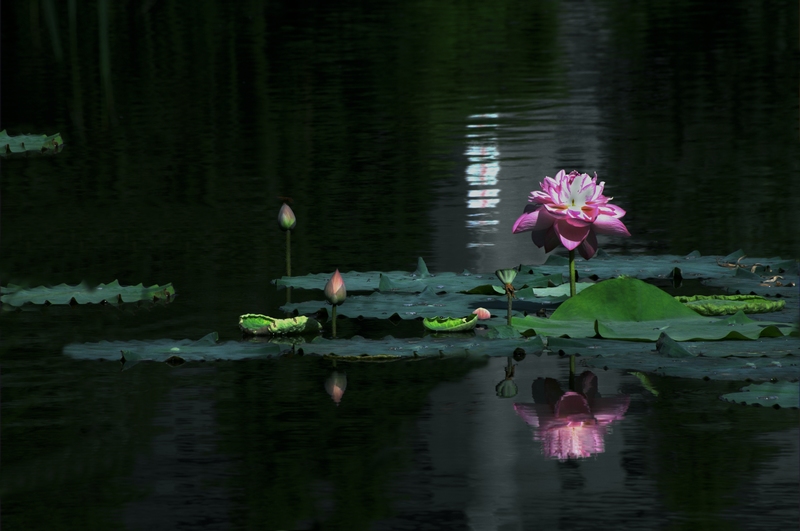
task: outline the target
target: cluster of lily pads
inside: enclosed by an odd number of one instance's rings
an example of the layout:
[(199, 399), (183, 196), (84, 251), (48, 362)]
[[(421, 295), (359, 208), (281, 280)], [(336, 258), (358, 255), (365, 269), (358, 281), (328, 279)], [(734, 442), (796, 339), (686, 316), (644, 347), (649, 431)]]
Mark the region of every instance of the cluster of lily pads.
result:
[[(679, 377), (763, 382), (728, 398), (738, 402), (798, 407), (800, 297), (797, 286), (798, 264), (796, 260), (747, 258), (741, 250), (724, 257), (702, 255), (611, 257), (597, 248), (596, 233), (628, 235), (620, 219), (625, 213), (602, 195), (603, 184), (585, 175), (559, 173), (558, 177), (542, 183), (542, 192), (532, 192), (530, 205), (514, 226), (514, 232), (531, 231), (533, 242), (549, 251), (560, 243), (569, 250), (569, 258), (552, 255), (542, 265), (520, 265), (490, 273), (455, 272), (431, 273), (421, 257), (414, 272), (396, 271), (338, 272), (291, 276), (290, 235), (297, 223), (293, 211), (284, 203), (278, 217), (279, 227), (286, 232), (286, 276), (273, 281), (277, 288), (320, 290), (325, 299), (282, 305), (283, 317), (251, 313), (240, 316), (239, 326), (245, 335), (262, 339), (219, 343), (215, 332), (197, 341), (106, 342), (65, 346), (64, 353), (76, 358), (122, 359), (125, 369), (143, 360), (164, 361), (174, 365), (197, 360), (239, 359), (277, 356), (287, 351), (332, 356), (339, 360), (386, 361), (412, 358), (473, 355), (510, 357), (514, 353), (571, 355), (583, 368), (624, 369), (638, 375), (649, 373)], [(171, 299), (175, 293), (171, 285), (122, 287), (116, 282), (91, 288), (85, 285), (27, 289), (17, 286), (0, 287), (0, 298), (4, 306)], [(337, 318), (420, 321), (418, 337), (368, 340), (361, 337), (337, 338)], [(718, 294), (675, 298), (655, 285), (666, 283), (678, 288), (684, 282), (700, 282), (707, 288), (717, 288)], [(331, 308), (330, 334), (322, 333)], [(577, 262), (574, 251), (578, 250), (585, 260)]]

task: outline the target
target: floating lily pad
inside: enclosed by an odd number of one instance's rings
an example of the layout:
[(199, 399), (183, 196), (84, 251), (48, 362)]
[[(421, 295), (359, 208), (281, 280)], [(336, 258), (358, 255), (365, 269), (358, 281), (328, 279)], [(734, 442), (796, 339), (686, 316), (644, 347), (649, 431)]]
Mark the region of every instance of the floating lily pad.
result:
[(674, 341), (737, 339), (753, 339), (761, 337), (780, 337), (796, 328), (792, 325), (780, 322), (755, 321), (740, 313), (723, 320), (701, 316), (677, 301), (662, 290), (637, 279), (625, 277), (600, 282), (566, 301), (547, 319), (530, 316), (512, 318), (512, 325), (523, 335), (567, 336), (573, 338), (597, 337), (641, 341), (656, 341), (662, 332), (667, 332)]
[(145, 287), (141, 284), (134, 286), (122, 286), (115, 280), (108, 284), (102, 284), (92, 287), (84, 283), (74, 286), (63, 284), (52, 287), (41, 286), (29, 289), (13, 285), (5, 287), (0, 287), (0, 302), (13, 306), (21, 306), (27, 303), (34, 304), (59, 304), (117, 303), (167, 299), (175, 296), (175, 291), (171, 283), (162, 286), (156, 285)]
[(185, 362), (251, 359), (276, 356), (286, 347), (272, 342), (253, 342), (235, 341), (218, 343), (218, 334), (213, 332), (198, 340), (174, 340), (168, 339), (149, 341), (103, 341), (95, 343), (71, 344), (64, 347), (63, 353), (71, 358), (80, 359), (125, 360), (125, 369), (142, 360), (165, 362), (171, 358), (179, 358)]
[(770, 300), (757, 295), (699, 295), (695, 296), (678, 296), (674, 298), (701, 315), (710, 316), (731, 315), (741, 311), (745, 313), (765, 313), (778, 311), (784, 308), (787, 303), (783, 300)]
[(323, 327), (314, 319), (303, 316), (281, 319), (277, 319), (269, 316), (258, 314), (246, 314), (239, 317), (239, 326), (243, 333), (251, 335), (294, 335), (298, 334), (319, 332)]
[(425, 318), (422, 324), (428, 329), (437, 332), (462, 332), (474, 329), (478, 321), (478, 317), (475, 313), (468, 316), (459, 318), (441, 317)]
[(64, 143), (60, 134), (50, 135), (36, 135), (28, 134), (24, 135), (8, 136), (6, 129), (0, 132), (0, 156), (6, 156), (14, 154), (39, 153), (44, 154), (54, 154), (59, 152), (63, 147)]
[(782, 382), (755, 384), (744, 387), (740, 392), (724, 394), (720, 397), (724, 400), (737, 403), (752, 405), (759, 405), (769, 407), (795, 408), (796, 409), (800, 407), (800, 382)]

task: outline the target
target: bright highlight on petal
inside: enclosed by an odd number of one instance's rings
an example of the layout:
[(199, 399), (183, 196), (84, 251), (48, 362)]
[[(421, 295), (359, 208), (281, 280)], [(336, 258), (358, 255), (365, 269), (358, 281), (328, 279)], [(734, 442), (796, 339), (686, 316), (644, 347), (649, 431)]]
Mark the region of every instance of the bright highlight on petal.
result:
[(531, 231), (533, 243), (549, 252), (559, 244), (570, 250), (577, 248), (582, 256), (588, 260), (597, 252), (597, 241), (596, 234), (603, 234), (621, 236), (631, 236), (621, 219), (625, 214), (625, 210), (608, 202), (612, 199), (603, 195), (605, 182), (597, 182), (597, 176), (592, 177), (573, 171), (567, 175), (563, 169), (553, 177), (546, 176), (540, 184), (541, 189), (531, 192), (528, 205), (523, 213), (516, 221), (512, 229), (513, 233)]

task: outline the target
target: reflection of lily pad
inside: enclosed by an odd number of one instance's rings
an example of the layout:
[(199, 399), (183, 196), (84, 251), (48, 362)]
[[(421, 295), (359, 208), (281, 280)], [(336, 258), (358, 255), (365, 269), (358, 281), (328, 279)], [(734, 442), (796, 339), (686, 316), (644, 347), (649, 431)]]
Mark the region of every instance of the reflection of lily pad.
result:
[(731, 402), (770, 407), (796, 408), (800, 407), (800, 382), (781, 382), (756, 384), (743, 387), (740, 392), (724, 394), (721, 398)]
[(437, 332), (461, 332), (474, 329), (478, 321), (478, 317), (475, 313), (465, 317), (459, 318), (442, 317), (426, 318), (423, 321), (423, 325), (428, 329)]
[(0, 131), (0, 156), (5, 156), (13, 154), (38, 153), (47, 154), (54, 154), (59, 152), (63, 147), (64, 143), (59, 133), (50, 136), (44, 135), (34, 135), (30, 134), (24, 135), (9, 136), (5, 130)]
[(145, 287), (141, 284), (134, 286), (121, 286), (116, 279), (112, 283), (91, 287), (85, 283), (74, 286), (63, 284), (52, 287), (41, 286), (28, 289), (13, 285), (0, 288), (0, 301), (11, 306), (21, 306), (26, 303), (35, 304), (50, 304), (59, 305), (63, 304), (110, 303), (134, 302), (138, 301), (168, 299), (175, 295), (175, 291), (171, 283), (162, 286), (156, 285)]
[(314, 319), (303, 316), (299, 316), (291, 318), (279, 319), (264, 315), (258, 314), (246, 314), (240, 316), (239, 327), (245, 334), (254, 335), (287, 335), (318, 332), (322, 328), (319, 322)]
[(700, 316), (660, 289), (634, 278), (621, 277), (600, 282), (566, 301), (547, 319), (530, 316), (512, 319), (512, 325), (520, 332), (527, 335), (567, 336), (572, 338), (589, 337), (643, 341), (656, 341), (663, 331), (676, 341), (736, 339), (753, 339), (761, 337), (779, 337), (793, 330), (794, 326), (784, 323), (751, 320), (741, 312), (723, 320)]

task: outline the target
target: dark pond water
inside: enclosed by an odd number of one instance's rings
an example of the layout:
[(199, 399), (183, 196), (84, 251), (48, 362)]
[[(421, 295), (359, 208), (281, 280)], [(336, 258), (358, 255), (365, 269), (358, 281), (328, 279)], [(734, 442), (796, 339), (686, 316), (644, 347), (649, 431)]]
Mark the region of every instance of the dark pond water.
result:
[[(543, 259), (526, 235), (511, 235), (511, 225), (542, 178), (564, 168), (598, 173), (613, 201), (626, 209), (631, 238), (600, 240), (609, 254), (726, 254), (742, 247), (750, 256), (796, 256), (799, 245), (798, 2), (586, 1), (410, 2), (232, 2), (23, 0), (2, 3), (2, 104), (0, 126), (12, 133), (62, 133), (67, 146), (58, 156), (3, 159), (0, 186), (0, 284), (173, 283), (179, 295), (171, 304), (42, 308), (0, 313), (0, 375), (2, 386), (1, 522), (5, 529), (784, 529), (798, 522), (800, 451), (797, 411), (738, 407), (716, 400), (744, 383), (651, 378), (657, 397), (629, 373), (598, 371), (598, 393), (626, 404), (581, 439), (587, 458), (564, 460), (534, 404), (537, 378), (550, 378), (568, 390), (568, 361), (558, 356), (527, 356), (517, 367), (518, 396), (508, 400), (494, 396), (507, 359), (447, 359), (385, 364), (338, 363), (312, 357), (171, 366), (144, 362), (122, 373), (117, 362), (75, 361), (61, 354), (65, 345), (106, 340), (196, 339), (216, 330), (222, 340), (239, 340), (238, 315), (253, 311), (277, 315), (284, 297), (269, 282), (283, 273), (283, 236), (274, 223), (283, 197), (290, 197), (299, 221), (293, 239), (294, 273), (360, 270), (413, 270), (420, 255), (432, 271), (490, 271)], [(342, 324), (347, 335), (416, 335), (413, 327), (352, 321)], [(348, 385), (338, 407), (325, 390), (345, 373)]]

